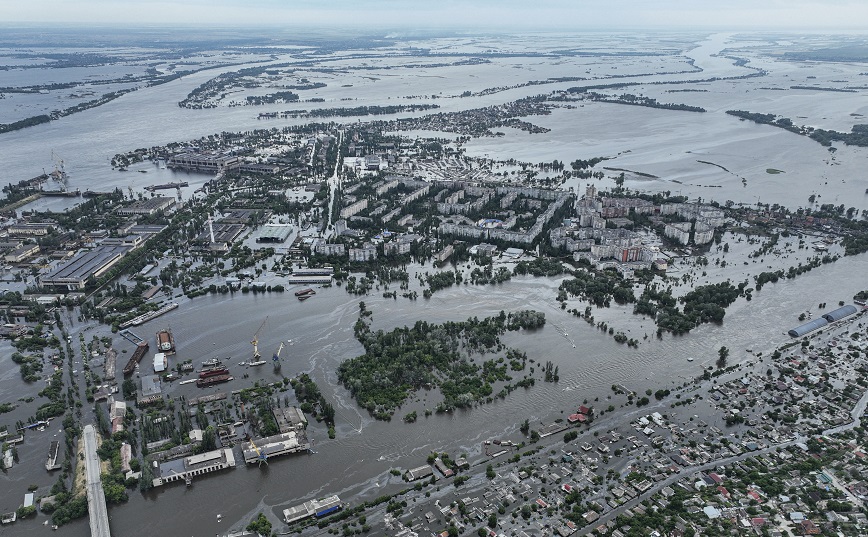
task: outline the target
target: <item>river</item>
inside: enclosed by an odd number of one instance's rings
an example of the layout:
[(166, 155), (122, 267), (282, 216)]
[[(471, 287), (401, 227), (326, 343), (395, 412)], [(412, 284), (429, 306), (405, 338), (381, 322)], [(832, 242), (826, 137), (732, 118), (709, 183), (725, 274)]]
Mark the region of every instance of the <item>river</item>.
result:
[[(863, 287), (868, 257), (846, 258), (797, 278), (767, 286), (748, 303), (742, 298), (729, 309), (723, 325), (703, 325), (687, 336), (655, 338), (652, 322), (632, 316), (630, 308), (613, 308), (604, 315), (619, 318), (617, 326), (641, 341), (638, 349), (631, 349), (561, 310), (555, 299), (558, 280), (523, 277), (492, 287), (460, 286), (438, 292), (429, 300), (384, 299), (378, 291), (364, 297), (351, 297), (340, 287), (319, 290), (314, 298), (299, 303), (292, 294), (210, 296), (180, 300), (182, 307), (133, 331), (152, 340), (155, 331), (169, 324), (177, 340), (178, 358), (198, 362), (212, 357), (231, 358), (230, 364), (248, 359), (252, 334), (268, 315), (260, 340), (265, 357), (282, 341), (294, 342), (283, 352), (285, 376), (308, 371), (337, 409), (337, 440), (329, 440), (323, 426), (310, 426), (315, 453), (274, 460), (267, 468), (242, 467), (196, 479), (192, 487), (167, 486), (143, 495), (133, 490), (129, 504), (109, 507), (113, 533), (129, 537), (159, 534), (203, 536), (222, 534), (260, 510), (274, 512), (312, 498), (334, 493), (353, 504), (402, 487), (400, 479), (390, 475), (388, 469), (418, 467), (432, 449), (479, 458), (481, 441), (514, 433), (523, 419), (552, 421), (587, 400), (604, 399), (614, 383), (636, 390), (665, 388), (698, 375), (716, 359), (716, 349), (725, 344), (733, 350), (731, 363), (753, 357), (743, 350), (767, 351), (789, 338), (784, 333), (795, 324), (793, 314), (820, 303), (846, 300)], [(495, 315), (502, 310), (536, 309), (545, 313), (549, 324), (539, 331), (509, 334), (503, 339), (538, 362), (552, 361), (560, 368), (560, 382), (516, 391), (504, 400), (452, 414), (423, 417), (416, 424), (404, 424), (399, 417), (411, 409), (433, 408), (434, 394), (421, 393), (388, 423), (375, 421), (358, 409), (333, 373), (340, 362), (363, 352), (351, 333), (361, 299), (373, 313), (373, 329), (388, 329), (424, 319), (431, 322)], [(38, 174), (52, 147), (70, 163), (73, 188), (125, 188), (130, 180), (109, 168), (110, 156), (133, 148), (195, 138), (214, 132), (262, 127), (250, 107), (186, 110), (175, 104), (190, 90), (216, 73), (211, 71), (129, 94), (104, 106), (0, 137), (4, 153), (15, 155), (3, 171), (5, 182)], [(20, 450), (22, 463), (0, 477), (0, 510), (17, 508), (28, 484), (40, 485), (40, 494), (54, 481), (42, 467), (49, 438), (59, 433), (56, 422), (46, 432), (29, 434)], [(0, 343), (0, 396), (11, 402), (34, 391), (21, 383), (7, 342)], [(251, 377), (218, 388), (223, 391), (277, 378), (270, 365), (247, 370)], [(741, 197), (748, 202), (758, 195), (771, 204), (788, 192), (787, 184), (769, 184)], [(468, 101), (460, 106), (474, 107), (540, 92), (533, 87)], [(638, 109), (650, 132), (661, 134), (671, 112)], [(0, 530), (0, 535), (34, 535), (47, 529), (27, 521)], [(86, 518), (62, 528), (59, 533), (76, 537), (90, 535)], [(73, 325), (74, 346), (80, 329), (86, 336), (107, 334), (107, 328)], [(470, 144), (479, 154), (501, 150), (496, 141), (482, 140)], [(194, 386), (168, 386), (165, 391), (172, 396), (201, 394)], [(122, 365), (132, 346), (114, 336)], [(149, 174), (126, 173), (141, 182), (163, 176), (149, 168)], [(611, 138), (631, 144), (626, 136), (633, 127), (625, 126)], [(740, 186), (729, 177), (726, 195), (738, 195)], [(531, 146), (525, 150), (530, 161), (552, 160), (546, 155), (536, 158)], [(714, 69), (738, 71), (715, 59)], [(3, 416), (6, 423), (24, 417), (15, 412)], [(700, 50), (708, 58), (723, 45)], [(570, 121), (554, 115), (551, 126)], [(610, 112), (601, 105), (598, 121)], [(715, 189), (707, 189), (707, 197), (716, 198)], [(747, 133), (759, 127), (745, 126)]]

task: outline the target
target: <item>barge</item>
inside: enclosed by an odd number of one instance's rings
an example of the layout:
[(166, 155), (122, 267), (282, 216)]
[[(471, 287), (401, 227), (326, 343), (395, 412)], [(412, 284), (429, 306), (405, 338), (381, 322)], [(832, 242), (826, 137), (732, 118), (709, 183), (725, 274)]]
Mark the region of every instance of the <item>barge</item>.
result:
[(197, 387), (203, 388), (233, 380), (233, 377), (226, 373), (222, 373), (224, 374), (220, 374), (203, 378), (199, 378), (196, 382)]
[(168, 356), (175, 355), (176, 353), (175, 343), (171, 329), (163, 329), (156, 333), (156, 338), (158, 350)]
[(142, 341), (144, 342), (139, 343), (135, 351), (126, 365), (123, 370), (124, 376), (129, 376), (134, 372), (137, 365), (142, 359), (149, 349), (149, 343)]
[(185, 182), (173, 182), (162, 184), (146, 186), (144, 189), (150, 192), (153, 192), (157, 190), (168, 190), (180, 188), (189, 186), (189, 182), (183, 181)]
[(50, 445), (47, 461), (45, 466), (47, 471), (51, 471), (60, 469), (61, 465), (57, 463), (59, 448), (59, 441), (52, 441)]

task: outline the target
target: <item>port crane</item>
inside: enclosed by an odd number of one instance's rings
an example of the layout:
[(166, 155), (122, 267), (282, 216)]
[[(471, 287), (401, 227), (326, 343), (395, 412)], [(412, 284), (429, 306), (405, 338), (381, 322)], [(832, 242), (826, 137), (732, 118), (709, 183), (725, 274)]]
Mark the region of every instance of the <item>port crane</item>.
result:
[(258, 338), (268, 319), (267, 316), (264, 321), (263, 321), (254, 335), (251, 341), (254, 349), (253, 357), (254, 361), (261, 358), (261, 354), (258, 348), (258, 342), (259, 342)]
[(279, 368), (280, 366), (280, 355), (285, 345), (282, 341), (277, 350), (274, 354), (272, 358), (275, 368)]
[(250, 442), (251, 447), (257, 454), (258, 465), (261, 467), (262, 463), (265, 463), (266, 466), (268, 466), (267, 455), (262, 452), (254, 442), (251, 437)]
[(64, 168), (64, 160), (52, 150), (51, 155), (52, 161), (54, 162), (55, 168), (53, 172), (49, 175), (57, 182), (66, 183), (67, 175)]

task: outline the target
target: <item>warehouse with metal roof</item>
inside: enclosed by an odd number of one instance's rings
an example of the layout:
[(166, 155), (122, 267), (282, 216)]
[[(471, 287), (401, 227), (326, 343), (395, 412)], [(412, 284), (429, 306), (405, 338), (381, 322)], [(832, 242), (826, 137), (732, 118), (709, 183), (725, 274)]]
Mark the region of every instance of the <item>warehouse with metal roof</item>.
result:
[(822, 317), (831, 323), (831, 322), (835, 322), (845, 318), (858, 312), (858, 310), (855, 306), (851, 305), (846, 305), (824, 315)]
[(262, 229), (259, 236), (256, 240), (258, 242), (275, 242), (280, 243), (285, 242), (290, 235), (293, 229), (292, 224), (284, 224), (280, 225), (276, 224), (266, 224)]
[(813, 331), (828, 325), (829, 321), (822, 317), (815, 319), (788, 331), (788, 333), (792, 338), (801, 337)]
[(101, 245), (89, 251), (82, 252), (69, 261), (61, 264), (55, 270), (39, 278), (42, 286), (67, 291), (83, 289), (90, 277), (97, 279), (106, 273), (133, 248), (129, 245)]

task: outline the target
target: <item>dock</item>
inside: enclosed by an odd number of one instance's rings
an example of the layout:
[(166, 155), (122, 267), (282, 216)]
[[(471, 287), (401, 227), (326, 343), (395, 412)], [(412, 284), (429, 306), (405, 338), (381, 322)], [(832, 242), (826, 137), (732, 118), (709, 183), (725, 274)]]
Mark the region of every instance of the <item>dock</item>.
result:
[(121, 324), (119, 328), (127, 328), (131, 326), (137, 326), (160, 316), (179, 307), (179, 304), (174, 302), (164, 306), (157, 310), (143, 314)]
[(144, 339), (128, 330), (124, 329), (119, 332), (119, 335), (128, 341), (129, 341), (135, 345), (139, 345), (140, 343), (144, 342)]

